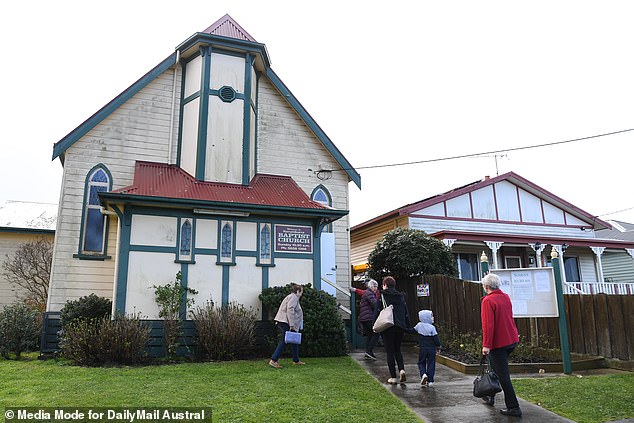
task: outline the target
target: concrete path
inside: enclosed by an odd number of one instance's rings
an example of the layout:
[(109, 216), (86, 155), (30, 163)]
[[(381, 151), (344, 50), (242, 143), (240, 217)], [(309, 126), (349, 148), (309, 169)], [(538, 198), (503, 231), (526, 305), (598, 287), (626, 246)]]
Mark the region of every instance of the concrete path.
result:
[(363, 356), (363, 350), (354, 351), (350, 355), (360, 363), (370, 374), (374, 376), (390, 391), (410, 408), (427, 423), (454, 422), (519, 422), (524, 423), (567, 422), (571, 421), (520, 398), (519, 400), (523, 415), (522, 418), (500, 415), (499, 410), (505, 407), (503, 393), (497, 394), (495, 407), (491, 407), (472, 395), (474, 376), (461, 373), (446, 366), (437, 363), (434, 387), (421, 387), (417, 364), (418, 352), (416, 347), (403, 345), (405, 368), (407, 379), (406, 383), (395, 385), (386, 384), (389, 376), (383, 348), (375, 348), (378, 361), (366, 361)]

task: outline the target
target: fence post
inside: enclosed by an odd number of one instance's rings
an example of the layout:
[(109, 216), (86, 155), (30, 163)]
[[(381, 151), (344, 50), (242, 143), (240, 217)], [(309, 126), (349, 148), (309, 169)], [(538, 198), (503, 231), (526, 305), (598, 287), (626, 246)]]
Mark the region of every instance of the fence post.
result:
[(553, 266), (558, 307), (559, 317), (559, 322), (560, 344), (561, 348), (563, 369), (565, 374), (572, 374), (572, 366), (571, 361), (566, 318), (561, 273), (558, 255), (555, 249), (553, 248), (551, 253), (551, 257)]
[(351, 322), (351, 333), (350, 331), (351, 337), (351, 344), (353, 348), (358, 348), (361, 346), (362, 340), (357, 332), (357, 322), (356, 299), (356, 292), (351, 292), (350, 298)]

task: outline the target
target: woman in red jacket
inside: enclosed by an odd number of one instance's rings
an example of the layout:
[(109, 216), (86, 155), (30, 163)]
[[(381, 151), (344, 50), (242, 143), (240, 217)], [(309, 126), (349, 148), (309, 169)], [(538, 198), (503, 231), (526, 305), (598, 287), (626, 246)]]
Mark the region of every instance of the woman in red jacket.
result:
[[(522, 413), (511, 381), (508, 365), (508, 358), (519, 342), (518, 332), (513, 317), (512, 304), (509, 296), (500, 289), (500, 278), (494, 274), (487, 274), (482, 280), (482, 285), (487, 295), (483, 299), (481, 305), (481, 315), (483, 336), (482, 341), (482, 355), (490, 355), (492, 368), (499, 378), (504, 394), (506, 409), (499, 410), (501, 414), (521, 417)], [(494, 405), (494, 396), (486, 396), (482, 398), (490, 405)]]

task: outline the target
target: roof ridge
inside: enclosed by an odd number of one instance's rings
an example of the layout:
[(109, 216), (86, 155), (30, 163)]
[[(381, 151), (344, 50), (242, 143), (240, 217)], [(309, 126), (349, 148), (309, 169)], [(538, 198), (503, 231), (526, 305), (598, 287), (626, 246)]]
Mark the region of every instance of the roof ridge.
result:
[(209, 34), (222, 36), (254, 42), (257, 42), (251, 35), (232, 18), (229, 14), (226, 14), (201, 32)]

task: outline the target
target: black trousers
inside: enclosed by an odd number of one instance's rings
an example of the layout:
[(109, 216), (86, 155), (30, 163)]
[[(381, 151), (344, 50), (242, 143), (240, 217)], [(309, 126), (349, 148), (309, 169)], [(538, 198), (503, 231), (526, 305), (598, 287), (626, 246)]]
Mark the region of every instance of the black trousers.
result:
[(373, 354), (373, 350), (379, 340), (381, 335), (378, 333), (374, 333), (372, 328), (374, 323), (371, 321), (361, 321), (364, 330), (364, 334), (366, 339), (366, 352)]
[(508, 346), (490, 350), (491, 365), (494, 371), (497, 375), (500, 381), (500, 384), (504, 393), (505, 403), (507, 408), (517, 408), (519, 405), (514, 389), (511, 382), (508, 364), (508, 357), (518, 344), (516, 343)]
[(404, 333), (403, 329), (399, 327), (394, 326), (382, 332), (382, 334), (386, 353), (387, 363), (391, 378), (396, 378), (396, 365), (398, 366), (398, 370), (404, 370), (404, 363), (401, 351), (401, 345)]

